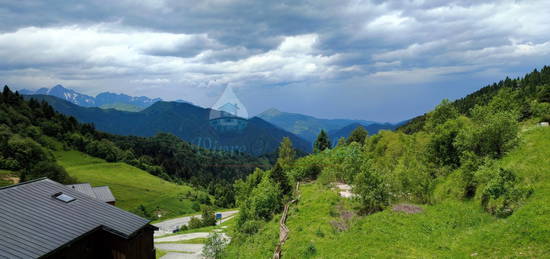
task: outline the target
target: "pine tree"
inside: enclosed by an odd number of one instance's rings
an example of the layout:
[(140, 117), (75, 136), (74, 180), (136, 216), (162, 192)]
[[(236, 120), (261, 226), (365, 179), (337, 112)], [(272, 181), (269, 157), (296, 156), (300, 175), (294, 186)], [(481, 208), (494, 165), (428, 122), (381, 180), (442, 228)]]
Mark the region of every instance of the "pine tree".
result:
[(349, 145), (350, 144), (353, 142), (356, 142), (362, 145), (363, 145), (368, 134), (367, 130), (362, 126), (359, 126), (355, 129), (354, 129), (347, 141)]
[(320, 152), (326, 149), (330, 149), (332, 145), (327, 134), (324, 130), (321, 130), (321, 131), (316, 140), (314, 144), (314, 152)]
[(292, 164), (295, 158), (295, 153), (296, 153), (292, 145), (291, 141), (288, 137), (284, 137), (280, 145), (279, 149), (279, 153), (277, 163), (278, 163), (285, 169), (289, 168)]
[(276, 163), (275, 167), (271, 170), (271, 174), (270, 175), (274, 182), (279, 184), (279, 186), (283, 194), (287, 194), (291, 192), (291, 186), (290, 186), (288, 178), (282, 167), (279, 163)]

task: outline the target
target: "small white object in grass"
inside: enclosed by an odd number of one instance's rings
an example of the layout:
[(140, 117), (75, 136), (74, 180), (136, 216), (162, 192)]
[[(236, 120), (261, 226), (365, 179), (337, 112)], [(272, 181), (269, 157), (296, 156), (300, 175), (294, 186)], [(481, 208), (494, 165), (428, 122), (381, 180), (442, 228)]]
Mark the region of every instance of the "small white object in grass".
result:
[(338, 183), (336, 184), (337, 188), (341, 190), (339, 193), (341, 197), (347, 198), (351, 198), (355, 196), (356, 195), (351, 192), (352, 188), (350, 185), (341, 183)]
[(549, 122), (540, 122), (540, 126), (546, 127), (549, 126)]

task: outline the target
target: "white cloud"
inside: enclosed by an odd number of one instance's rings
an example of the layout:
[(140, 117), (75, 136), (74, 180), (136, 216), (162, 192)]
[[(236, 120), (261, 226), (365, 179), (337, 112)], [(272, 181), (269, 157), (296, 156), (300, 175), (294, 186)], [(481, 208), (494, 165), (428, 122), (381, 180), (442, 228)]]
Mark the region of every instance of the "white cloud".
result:
[[(196, 98), (204, 100), (223, 85), (232, 84), (236, 90), (256, 88), (260, 90), (288, 84), (287, 90), (300, 84), (303, 95), (314, 96), (322, 88), (338, 92), (350, 82), (364, 88), (372, 87), (384, 92), (387, 85), (411, 89), (411, 84), (440, 85), (446, 80), (457, 85), (476, 77), (491, 82), (514, 72), (523, 72), (544, 64), (550, 57), (550, 6), (546, 0), (434, 1), (402, 1), (346, 0), (337, 2), (323, 1), (258, 2), (241, 0), (210, 0), (197, 2), (184, 0), (112, 1), (103, 0), (61, 4), (28, 0), (26, 5), (6, 3), (2, 10), (3, 22), (0, 26), (0, 74), (6, 83), (35, 88), (61, 83), (93, 93), (105, 89), (133, 94), (166, 93), (166, 99), (179, 92), (186, 95), (191, 102), (202, 104)], [(334, 105), (344, 111), (353, 98), (358, 98), (356, 103), (371, 102), (374, 97), (364, 96), (359, 91)], [(267, 105), (274, 106), (285, 99), (272, 99)], [(468, 93), (465, 87), (455, 91), (455, 96)], [(154, 91), (147, 92), (148, 87), (155, 87)]]
[[(83, 75), (100, 75), (106, 77), (153, 75), (152, 79), (131, 80), (132, 83), (149, 84), (166, 84), (173, 81), (178, 82), (184, 81), (194, 85), (206, 86), (233, 83), (237, 85), (250, 81), (271, 83), (283, 83), (287, 80), (305, 80), (309, 78), (320, 78), (329, 76), (336, 70), (333, 65), (329, 65), (331, 57), (318, 54), (316, 50), (317, 34), (309, 34), (284, 37), (277, 48), (263, 53), (257, 53), (235, 60), (204, 62), (207, 57), (227, 50), (220, 43), (204, 34), (183, 34), (142, 31), (119, 27), (109, 24), (90, 26), (75, 26), (40, 28), (32, 27), (20, 29), (14, 32), (0, 34), (0, 58), (16, 68), (25, 67), (54, 72), (62, 70), (62, 74), (58, 75), (60, 80), (77, 78)], [(198, 47), (202, 48), (195, 57), (176, 56), (176, 52), (185, 52), (187, 47), (194, 49)], [(237, 52), (248, 52), (244, 48), (235, 48)], [(162, 79), (153, 76), (164, 75)]]

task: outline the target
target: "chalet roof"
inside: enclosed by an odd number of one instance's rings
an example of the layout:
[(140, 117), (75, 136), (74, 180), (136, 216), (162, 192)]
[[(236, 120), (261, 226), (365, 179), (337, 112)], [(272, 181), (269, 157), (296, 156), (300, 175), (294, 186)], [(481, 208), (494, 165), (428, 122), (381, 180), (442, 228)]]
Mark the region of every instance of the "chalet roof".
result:
[(65, 185), (67, 186), (82, 193), (87, 194), (88, 196), (96, 198), (96, 196), (93, 190), (91, 185), (88, 183), (83, 183), (79, 184)]
[(108, 186), (93, 187), (88, 183), (83, 183), (79, 184), (65, 185), (71, 188), (87, 195), (91, 197), (96, 198), (105, 202), (115, 202), (115, 198), (110, 189)]
[(138, 231), (148, 226), (150, 221), (89, 196), (74, 189), (45, 178), (35, 180), (0, 188), (0, 258), (37, 258), (48, 254), (70, 243), (84, 234), (101, 229), (124, 238), (129, 238)]
[(97, 199), (101, 200), (105, 202), (114, 202), (115, 200), (115, 198), (112, 193), (109, 187), (107, 186), (100, 186), (98, 187), (93, 187), (93, 189), (92, 189)]

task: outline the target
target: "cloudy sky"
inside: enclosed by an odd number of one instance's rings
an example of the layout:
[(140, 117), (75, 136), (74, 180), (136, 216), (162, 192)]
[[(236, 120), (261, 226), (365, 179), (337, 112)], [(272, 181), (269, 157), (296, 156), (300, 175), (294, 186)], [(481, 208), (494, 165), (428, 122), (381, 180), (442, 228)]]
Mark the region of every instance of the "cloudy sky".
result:
[(231, 85), (252, 116), (272, 106), (284, 111), (303, 113), (326, 118), (353, 118), (383, 121), (399, 121), (422, 113), (430, 109), (443, 98), (455, 99), (506, 76), (515, 77), (550, 63), (550, 3), (546, 1), (442, 1), (347, 1), (302, 0), (262, 1), (228, 0), (171, 0), (25, 1), (0, 0), (0, 83), (9, 85), (16, 89), (48, 87), (58, 84), (92, 95), (105, 91), (164, 98), (168, 100), (184, 99), (206, 107), (213, 105), (226, 86)]

